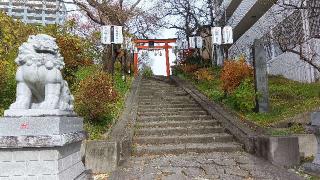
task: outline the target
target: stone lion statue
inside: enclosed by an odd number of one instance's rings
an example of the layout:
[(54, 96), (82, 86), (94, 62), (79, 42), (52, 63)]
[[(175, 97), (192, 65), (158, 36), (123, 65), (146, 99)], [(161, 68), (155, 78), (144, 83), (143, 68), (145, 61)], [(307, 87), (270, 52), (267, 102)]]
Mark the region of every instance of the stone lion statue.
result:
[(19, 48), (19, 54), (15, 61), (17, 63), (18, 67), (16, 74), (17, 86), (17, 90), (16, 101), (10, 106), (10, 110), (28, 110), (33, 109), (50, 110), (73, 111), (73, 101), (74, 99), (70, 92), (67, 82), (63, 79), (61, 71), (64, 67), (63, 57), (61, 57), (55, 38), (44, 34), (30, 36), (27, 42), (23, 43)]

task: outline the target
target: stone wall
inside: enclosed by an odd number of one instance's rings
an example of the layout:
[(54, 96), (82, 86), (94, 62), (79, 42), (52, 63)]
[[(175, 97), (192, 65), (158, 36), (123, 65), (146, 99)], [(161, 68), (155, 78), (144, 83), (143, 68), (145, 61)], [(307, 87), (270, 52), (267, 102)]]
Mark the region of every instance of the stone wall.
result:
[(5, 149), (0, 150), (0, 169), (0, 179), (2, 179), (1, 177), (11, 179), (32, 179), (36, 178), (45, 179), (74, 179), (78, 177), (85, 170), (83, 165), (81, 161), (81, 156), (80, 151), (81, 142), (61, 147), (49, 148), (40, 150), (35, 148), (24, 148), (19, 150), (13, 151), (10, 149), (7, 150)]

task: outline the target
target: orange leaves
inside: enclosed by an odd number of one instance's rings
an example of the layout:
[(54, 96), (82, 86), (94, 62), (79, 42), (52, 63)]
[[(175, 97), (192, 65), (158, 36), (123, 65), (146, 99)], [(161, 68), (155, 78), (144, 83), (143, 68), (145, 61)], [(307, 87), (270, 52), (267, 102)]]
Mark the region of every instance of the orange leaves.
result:
[(221, 77), (222, 84), (221, 85), (223, 90), (226, 92), (230, 93), (234, 91), (241, 83), (243, 81), (247, 78), (253, 75), (253, 70), (251, 66), (246, 63), (244, 58), (239, 59), (241, 60), (229, 60), (225, 61), (224, 66), (222, 70)]
[(103, 72), (98, 72), (81, 81), (78, 86), (76, 94), (75, 93), (76, 110), (79, 115), (83, 116), (90, 120), (100, 121), (103, 117), (107, 115), (108, 111), (108, 105), (115, 102), (118, 97), (117, 93), (112, 84), (112, 80), (111, 76)]

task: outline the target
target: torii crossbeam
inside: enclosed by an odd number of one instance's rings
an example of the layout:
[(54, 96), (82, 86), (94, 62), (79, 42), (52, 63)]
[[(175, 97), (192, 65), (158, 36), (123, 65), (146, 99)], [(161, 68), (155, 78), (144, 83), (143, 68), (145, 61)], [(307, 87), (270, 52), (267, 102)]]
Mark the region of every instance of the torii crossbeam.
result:
[[(169, 53), (169, 49), (174, 48), (168, 44), (171, 43), (176, 43), (177, 39), (136, 39), (132, 41), (134, 42), (136, 47), (136, 51), (134, 53), (134, 72), (136, 77), (138, 74), (138, 54), (139, 50), (145, 49), (149, 50), (156, 49), (165, 49), (166, 59), (166, 69), (167, 77), (170, 77), (170, 68)], [(163, 44), (165, 45), (159, 45), (157, 44)], [(156, 46), (154, 45), (156, 44), (158, 45)]]

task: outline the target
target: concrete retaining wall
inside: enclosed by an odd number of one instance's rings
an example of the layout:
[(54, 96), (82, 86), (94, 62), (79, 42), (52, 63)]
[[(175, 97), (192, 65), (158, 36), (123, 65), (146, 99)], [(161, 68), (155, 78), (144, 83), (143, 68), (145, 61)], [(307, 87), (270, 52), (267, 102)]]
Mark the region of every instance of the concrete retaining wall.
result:
[(311, 157), (316, 155), (317, 151), (317, 141), (315, 135), (311, 134), (304, 134), (300, 135), (297, 135), (299, 143), (299, 149), (300, 157), (303, 158)]

